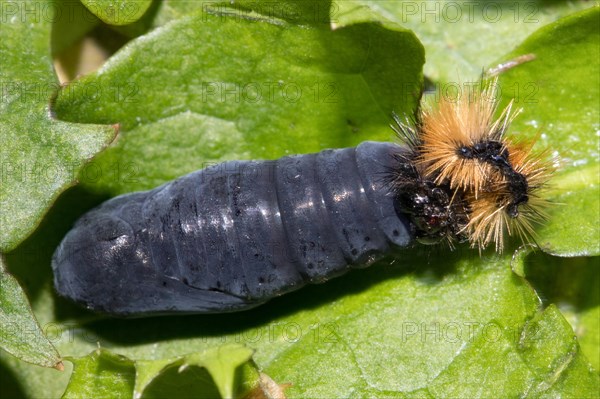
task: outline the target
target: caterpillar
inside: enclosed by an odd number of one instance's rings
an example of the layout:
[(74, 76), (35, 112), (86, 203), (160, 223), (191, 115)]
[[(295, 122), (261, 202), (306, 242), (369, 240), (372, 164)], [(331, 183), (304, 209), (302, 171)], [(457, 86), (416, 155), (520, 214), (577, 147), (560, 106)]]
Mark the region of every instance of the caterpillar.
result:
[(404, 143), (365, 142), (355, 147), (285, 157), (271, 161), (229, 161), (194, 172), (149, 191), (126, 194), (110, 199), (80, 218), (58, 247), (52, 261), (57, 292), (95, 311), (131, 317), (179, 313), (216, 313), (246, 310), (310, 283), (321, 283), (354, 268), (366, 267), (393, 248), (412, 246), (417, 241), (425, 244), (467, 242), (482, 249), (493, 242), (499, 252), (504, 244), (504, 231), (527, 240), (533, 235), (533, 224), (544, 220), (544, 201), (536, 194), (548, 178), (549, 165), (531, 151), (532, 143), (512, 142), (504, 136), (513, 117), (510, 104), (496, 121), (492, 118), (497, 106), (494, 85), (490, 83), (472, 98), (453, 102), (442, 99), (438, 107), (424, 107), (405, 120), (395, 115), (393, 128)]

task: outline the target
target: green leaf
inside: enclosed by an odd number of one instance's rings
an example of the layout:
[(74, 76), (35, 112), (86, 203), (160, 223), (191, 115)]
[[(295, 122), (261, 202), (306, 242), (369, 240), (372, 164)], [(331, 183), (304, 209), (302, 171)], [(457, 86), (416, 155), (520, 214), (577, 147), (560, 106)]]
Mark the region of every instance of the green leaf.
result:
[(51, 49), (52, 56), (57, 56), (81, 39), (87, 33), (100, 24), (100, 20), (96, 17), (78, 1), (64, 0), (59, 0), (52, 3), (56, 14), (52, 20)]
[(5, 270), (4, 259), (0, 255), (0, 348), (22, 360), (36, 365), (55, 368), (62, 371), (63, 367), (59, 354), (40, 328), (29, 306), (26, 296), (15, 278)]
[(600, 379), (585, 357), (581, 352), (570, 325), (564, 318), (555, 305), (550, 305), (543, 313), (539, 314), (526, 324), (520, 339), (521, 356), (538, 376), (543, 376), (528, 393), (530, 397), (554, 397), (563, 395), (573, 397), (595, 397), (600, 391)]
[[(257, 347), (257, 361), (260, 365), (267, 358), (266, 371), (277, 380), (295, 382), (289, 392), (292, 397), (346, 397), (352, 392), (358, 396), (386, 396), (392, 394), (418, 395), (424, 388), (430, 397), (497, 397), (520, 396), (546, 381), (548, 371), (566, 375), (578, 369), (569, 364), (541, 371), (534, 369), (533, 359), (523, 359), (523, 339), (529, 339), (526, 330), (530, 319), (537, 317), (539, 303), (534, 293), (523, 280), (517, 280), (507, 267), (509, 258), (484, 257), (481, 261), (459, 254), (451, 256), (438, 254), (427, 257), (437, 268), (422, 270), (425, 257), (410, 257), (410, 263), (417, 270), (411, 275), (396, 274), (395, 278), (389, 279), (392, 270), (371, 270), (344, 283), (336, 281), (329, 284), (328, 290), (355, 288), (361, 280), (369, 289), (322, 306), (313, 311), (305, 311), (288, 319), (288, 325), (298, 326), (282, 334), (293, 339), (285, 348), (272, 351)], [(547, 354), (556, 344), (554, 334), (537, 336), (536, 347), (527, 349), (542, 358), (549, 359)], [(569, 325), (563, 320), (551, 322), (553, 329), (559, 329), (570, 349), (579, 353)], [(589, 374), (589, 364), (586, 372), (578, 376), (582, 385), (579, 394), (583, 398), (599, 380), (594, 372)], [(289, 331), (302, 331), (305, 335), (297, 339)], [(432, 274), (441, 272), (441, 265), (450, 268), (440, 275)], [(286, 319), (273, 323), (286, 325)], [(320, 322), (312, 325), (308, 320)], [(308, 366), (318, 363), (320, 367)]]
[(330, 14), (333, 2), (332, 0), (316, 0), (312, 1), (296, 0), (284, 0), (277, 2), (241, 0), (231, 4), (236, 7), (235, 9), (228, 7), (227, 3), (205, 3), (206, 11), (215, 14), (227, 14), (239, 17), (245, 16), (260, 15), (264, 17), (281, 19), (294, 24), (304, 25), (308, 24), (313, 25), (320, 25), (327, 26), (330, 22)]
[(152, 1), (150, 0), (81, 0), (82, 3), (96, 16), (107, 24), (118, 25), (126, 25), (134, 22), (141, 18), (151, 5)]
[[(241, 367), (250, 361), (253, 350), (237, 345), (225, 345), (199, 353), (194, 353), (172, 359), (140, 360), (135, 361), (105, 349), (97, 349), (85, 357), (69, 359), (74, 363), (73, 374), (63, 398), (99, 397), (148, 398), (161, 396), (155, 383), (160, 380), (161, 384), (170, 388), (165, 394), (180, 397), (213, 397), (232, 398), (241, 396), (248, 388), (257, 384), (259, 376), (253, 366), (254, 373), (246, 373), (241, 379), (239, 373)], [(184, 387), (176, 396), (172, 386)], [(192, 370), (198, 368), (204, 368), (208, 374), (202, 374), (202, 370)]]
[(484, 328), (464, 350), (459, 354), (454, 362), (436, 378), (429, 390), (436, 397), (477, 397), (482, 392), (492, 392), (493, 397), (511, 397), (522, 396), (525, 391), (528, 397), (553, 397), (557, 395), (566, 394), (572, 397), (594, 397), (600, 388), (600, 380), (595, 372), (588, 367), (581, 368), (588, 363), (581, 355), (570, 326), (554, 306), (550, 307), (527, 322), (519, 338), (518, 346), (514, 348), (514, 338), (503, 334), (492, 336)]
[[(147, 31), (150, 27), (154, 28), (162, 26), (169, 22), (183, 17), (196, 11), (200, 11), (224, 18), (239, 20), (256, 18), (279, 19), (292, 24), (303, 25), (311, 25), (324, 27), (339, 22), (335, 17), (337, 13), (336, 4), (330, 0), (316, 0), (312, 1), (298, 0), (284, 0), (276, 2), (262, 1), (243, 0), (232, 2), (211, 2), (189, 1), (161, 2), (154, 14), (152, 9), (145, 14), (142, 19), (130, 26), (136, 31), (136, 36)], [(379, 16), (372, 21), (389, 21)], [(367, 22), (362, 17), (359, 22)]]
[(580, 344), (583, 352), (596, 370), (600, 370), (600, 359), (598, 353), (600, 346), (600, 257), (562, 258), (548, 255), (536, 254), (525, 257), (523, 263), (524, 269), (520, 274), (527, 277), (546, 304), (556, 304), (562, 313), (572, 326)]
[(52, 94), (59, 86), (53, 72), (50, 57), (49, 43), (50, 23), (54, 9), (51, 1), (16, 1), (2, 4), (2, 29), (0, 33), (0, 58), (3, 62), (0, 78), (2, 85), (2, 100), (0, 106), (0, 159), (2, 167), (0, 182), (0, 249), (5, 252), (13, 248), (33, 231), (50, 205), (63, 190), (74, 182), (81, 166), (115, 136), (114, 127), (75, 124), (56, 121), (48, 108)]
[(424, 68), (425, 75), (434, 82), (476, 81), (480, 76), (484, 68), (493, 66), (499, 54), (506, 54), (538, 29), (574, 12), (595, 6), (594, 2), (547, 1), (541, 0), (501, 2), (475, 1), (460, 2), (449, 0), (443, 0), (430, 2), (424, 1), (343, 0), (333, 3), (332, 12), (333, 21), (345, 9), (353, 6), (366, 5), (373, 11), (392, 21), (413, 30), (427, 49), (427, 63)]
[(221, 347), (202, 353), (192, 354), (184, 357), (184, 361), (180, 369), (192, 366), (204, 367), (208, 370), (216, 384), (222, 397), (227, 398), (233, 397), (234, 391), (234, 382), (236, 369), (251, 358), (253, 351), (249, 348), (233, 346), (235, 347)]
[[(317, 151), (322, 148), (354, 145), (367, 139), (391, 140), (394, 136), (388, 126), (392, 110), (409, 113), (417, 100), (423, 55), (421, 46), (412, 34), (398, 27), (370, 23), (358, 24), (331, 30), (287, 25), (282, 21), (259, 19), (228, 19), (201, 13), (173, 22), (150, 37), (134, 41), (112, 58), (102, 70), (69, 85), (59, 92), (55, 107), (58, 116), (64, 120), (94, 123), (120, 123), (123, 135), (117, 144), (95, 159), (93, 168), (79, 175), (82, 183), (98, 192), (118, 193), (147, 188), (215, 162), (226, 159), (271, 158), (287, 154)], [(114, 92), (93, 91), (94, 87), (121, 88)], [(228, 49), (225, 53), (214, 52), (213, 48)], [(100, 175), (93, 170), (114, 171)], [(203, 41), (203, 46), (191, 45)]]
[(97, 349), (87, 356), (78, 359), (74, 358), (68, 358), (74, 365), (72, 375), (66, 390), (62, 397), (65, 399), (73, 398), (74, 399), (88, 397), (132, 398), (135, 379), (135, 369), (133, 361), (122, 356), (103, 349)]
[(140, 398), (145, 388), (153, 382), (159, 374), (165, 372), (167, 368), (170, 368), (180, 366), (182, 362), (182, 358), (177, 358), (173, 359), (142, 360), (136, 361), (136, 371), (135, 386), (133, 392), (133, 398)]
[[(596, 319), (598, 280), (591, 271), (598, 258), (588, 261), (583, 258), (563, 259), (555, 284), (559, 290), (572, 285), (590, 293), (584, 305), (573, 308), (558, 306), (571, 325), (550, 305), (544, 311), (539, 300), (548, 291), (511, 272), (509, 253), (501, 256), (460, 248), (452, 252), (444, 248), (430, 247), (400, 252), (366, 270), (357, 270), (323, 285), (306, 287), (253, 310), (237, 314), (187, 316), (133, 320), (120, 320), (91, 314), (51, 294), (50, 254), (78, 216), (101, 200), (117, 193), (148, 187), (220, 159), (275, 158), (287, 152), (311, 152), (322, 147), (352, 145), (364, 139), (390, 140), (386, 111), (363, 111), (384, 102), (403, 111), (411, 109), (412, 92), (400, 90), (406, 101), (399, 101), (375, 84), (379, 73), (363, 74), (363, 86), (378, 90), (354, 90), (335, 106), (300, 102), (296, 108), (280, 100), (270, 102), (198, 101), (200, 82), (233, 82), (232, 89), (249, 82), (277, 82), (282, 69), (304, 80), (318, 78), (357, 86), (346, 74), (330, 72), (344, 50), (346, 58), (340, 64), (347, 67), (356, 65), (350, 53), (363, 57), (363, 72), (376, 65), (383, 70), (390, 90), (397, 93), (402, 81), (390, 71), (406, 62), (406, 57), (386, 58), (379, 46), (397, 48), (380, 37), (402, 37), (402, 32), (383, 23), (361, 23), (357, 25), (372, 36), (345, 33), (344, 29), (359, 29), (350, 22), (380, 19), (363, 8), (345, 10), (337, 21), (342, 27), (330, 32), (322, 26), (296, 27), (290, 20), (250, 21), (241, 17), (228, 22), (225, 16), (205, 16), (208, 27), (201, 40), (182, 47), (185, 38), (197, 39), (200, 14), (182, 18), (130, 44), (97, 74), (74, 84), (63, 92), (61, 116), (87, 121), (122, 122), (125, 130), (113, 147), (80, 173), (85, 184), (68, 191), (59, 200), (35, 233), (6, 258), (12, 272), (25, 284), (37, 316), (63, 333), (51, 340), (64, 355), (83, 356), (100, 345), (133, 359), (179, 359), (182, 353), (200, 352), (228, 344), (243, 344), (255, 350), (254, 362), (278, 382), (291, 384), (290, 397), (493, 397), (508, 396), (597, 397), (598, 373), (586, 358), (598, 352)], [(68, 377), (2, 356), (0, 377), (3, 389), (28, 397), (60, 396)], [(187, 384), (182, 388), (177, 366), (165, 368), (146, 388), (143, 397), (173, 397), (197, 392)], [(545, 260), (557, 258), (537, 253), (514, 262), (540, 262), (542, 268), (521, 274), (530, 279), (557, 271)], [(207, 369), (191, 366), (182, 372), (190, 385), (207, 387)], [(104, 78), (138, 92), (100, 93), (93, 99), (94, 89)], [(341, 124), (344, 116), (354, 122), (354, 115), (373, 123)], [(347, 39), (343, 46), (329, 35), (341, 35)], [(163, 370), (165, 363), (158, 363), (147, 374)], [(561, 298), (549, 295), (546, 304), (559, 303)], [(506, 73), (537, 65), (538, 59)], [(135, 97), (140, 103), (131, 105), (121, 100)], [(308, 62), (296, 66), (300, 53)], [(86, 96), (83, 84), (87, 84), (89, 104), (84, 104)], [(66, 98), (77, 91), (78, 100)], [(198, 50), (201, 42), (211, 50)], [(90, 380), (100, 374), (91, 370)], [(583, 64), (588, 58), (572, 60)]]
[(515, 119), (511, 130), (522, 136), (533, 137), (541, 133), (541, 138), (537, 148), (550, 148), (559, 165), (545, 195), (554, 203), (548, 209), (549, 219), (543, 228), (538, 230), (540, 244), (546, 252), (563, 256), (600, 255), (600, 201), (600, 169), (597, 132), (600, 125), (598, 106), (600, 102), (600, 68), (598, 63), (582, 61), (600, 58), (600, 7), (595, 7), (562, 19), (541, 29), (532, 35), (513, 51), (501, 60), (505, 61), (526, 54), (535, 54), (535, 60), (514, 68), (502, 74), (500, 78), (502, 92), (505, 102), (514, 97), (516, 105), (523, 108), (523, 112)]
[(127, 33), (132, 37), (136, 37), (156, 28), (161, 27), (170, 22), (184, 17), (198, 10), (206, 10), (218, 4), (220, 4), (216, 2), (186, 1), (171, 1), (167, 2), (155, 2), (144, 16), (139, 20), (131, 25), (116, 27), (120, 31), (127, 29)]
[[(441, 250), (433, 253), (404, 252), (392, 265), (382, 262), (368, 269), (359, 270), (323, 285), (307, 287), (254, 310), (237, 314), (190, 316), (136, 320), (103, 319), (92, 321), (84, 311), (77, 318), (77, 333), (72, 341), (61, 340), (60, 348), (74, 353), (89, 352), (98, 342), (133, 359), (145, 358), (170, 359), (190, 350), (201, 351), (230, 343), (241, 343), (253, 348), (257, 365), (280, 383), (288, 382), (293, 385), (286, 392), (292, 397), (326, 397), (414, 395), (424, 391), (431, 397), (450, 396), (471, 397), (474, 392), (482, 392), (478, 396), (497, 397), (516, 392), (524, 393), (546, 384), (548, 392), (561, 391), (565, 378), (578, 382), (567, 386), (571, 397), (589, 397), (590, 388), (598, 383), (598, 376), (581, 354), (569, 325), (555, 315), (546, 321), (545, 333), (533, 334), (540, 330), (532, 321), (541, 319), (538, 297), (524, 279), (515, 277), (510, 268), (510, 256), (485, 255), (481, 258), (463, 251), (448, 252)], [(174, 371), (165, 370), (166, 380), (156, 379), (148, 388), (155, 392), (174, 392)], [(564, 344), (574, 356), (572, 361), (560, 362)], [(476, 381), (489, 381), (476, 391)], [(466, 384), (448, 384), (453, 380), (463, 380)], [(74, 319), (61, 323), (66, 328)], [(550, 368), (543, 369), (545, 358)]]
[(600, 204), (598, 200), (600, 193), (599, 179), (600, 173), (600, 164), (592, 161), (592, 165), (584, 166), (576, 166), (572, 165), (561, 167), (555, 178), (550, 181), (551, 205), (549, 221), (542, 227), (538, 229), (538, 235), (544, 239), (540, 243), (545, 252), (559, 256), (596, 256), (600, 254), (600, 232), (598, 228), (600, 221)]

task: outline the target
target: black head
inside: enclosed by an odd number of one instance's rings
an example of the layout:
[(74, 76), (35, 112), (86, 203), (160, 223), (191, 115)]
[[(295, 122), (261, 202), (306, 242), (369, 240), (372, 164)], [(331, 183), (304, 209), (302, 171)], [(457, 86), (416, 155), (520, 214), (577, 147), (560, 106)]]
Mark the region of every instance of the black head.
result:
[(397, 213), (407, 215), (413, 226), (413, 233), (418, 241), (428, 244), (434, 244), (446, 240), (463, 242), (468, 238), (462, 233), (468, 221), (468, 210), (464, 201), (459, 194), (455, 194), (447, 185), (437, 185), (430, 181), (418, 179), (404, 185), (401, 189), (396, 191), (396, 198), (395, 205)]

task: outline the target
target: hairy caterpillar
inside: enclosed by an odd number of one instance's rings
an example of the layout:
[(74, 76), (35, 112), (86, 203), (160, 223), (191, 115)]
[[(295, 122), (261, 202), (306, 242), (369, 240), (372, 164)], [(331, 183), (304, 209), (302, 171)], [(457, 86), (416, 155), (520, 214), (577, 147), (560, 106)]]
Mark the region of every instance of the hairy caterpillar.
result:
[(514, 143), (504, 137), (513, 115), (510, 104), (496, 121), (492, 118), (497, 106), (493, 81), (474, 96), (454, 103), (442, 99), (438, 108), (418, 109), (412, 120), (395, 117), (394, 131), (405, 141), (405, 146), (388, 143), (365, 142), (355, 147), (287, 157), (272, 161), (230, 161), (189, 174), (152, 190), (114, 197), (82, 217), (67, 235), (52, 258), (57, 292), (94, 310), (125, 316), (141, 316), (158, 314), (228, 312), (251, 308), (306, 284), (322, 282), (346, 272), (349, 268), (366, 267), (392, 247), (407, 247), (417, 240), (424, 243), (467, 241), (480, 248), (494, 242), (497, 250), (502, 250), (505, 229), (510, 235), (515, 230), (525, 241), (533, 232), (532, 223), (543, 220), (543, 201), (535, 195), (548, 177), (548, 165), (530, 151), (532, 144)]

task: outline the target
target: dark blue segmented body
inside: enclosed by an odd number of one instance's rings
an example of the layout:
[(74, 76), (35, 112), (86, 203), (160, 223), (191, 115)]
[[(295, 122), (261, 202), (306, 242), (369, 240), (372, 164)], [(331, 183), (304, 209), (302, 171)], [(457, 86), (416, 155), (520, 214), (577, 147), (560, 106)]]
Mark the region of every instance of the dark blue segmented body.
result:
[(365, 142), (357, 147), (324, 151), (319, 153), (285, 157), (274, 161), (230, 161), (194, 172), (150, 191), (127, 194), (108, 200), (82, 217), (64, 239), (53, 257), (55, 285), (60, 294), (85, 305), (90, 309), (125, 316), (182, 313), (214, 313), (235, 311), (254, 307), (274, 297), (297, 289), (308, 283), (318, 283), (339, 275), (351, 268), (368, 266), (377, 256), (389, 251), (391, 245), (406, 246), (412, 242), (409, 222), (395, 211), (394, 201), (385, 178), (402, 148), (390, 143)]

